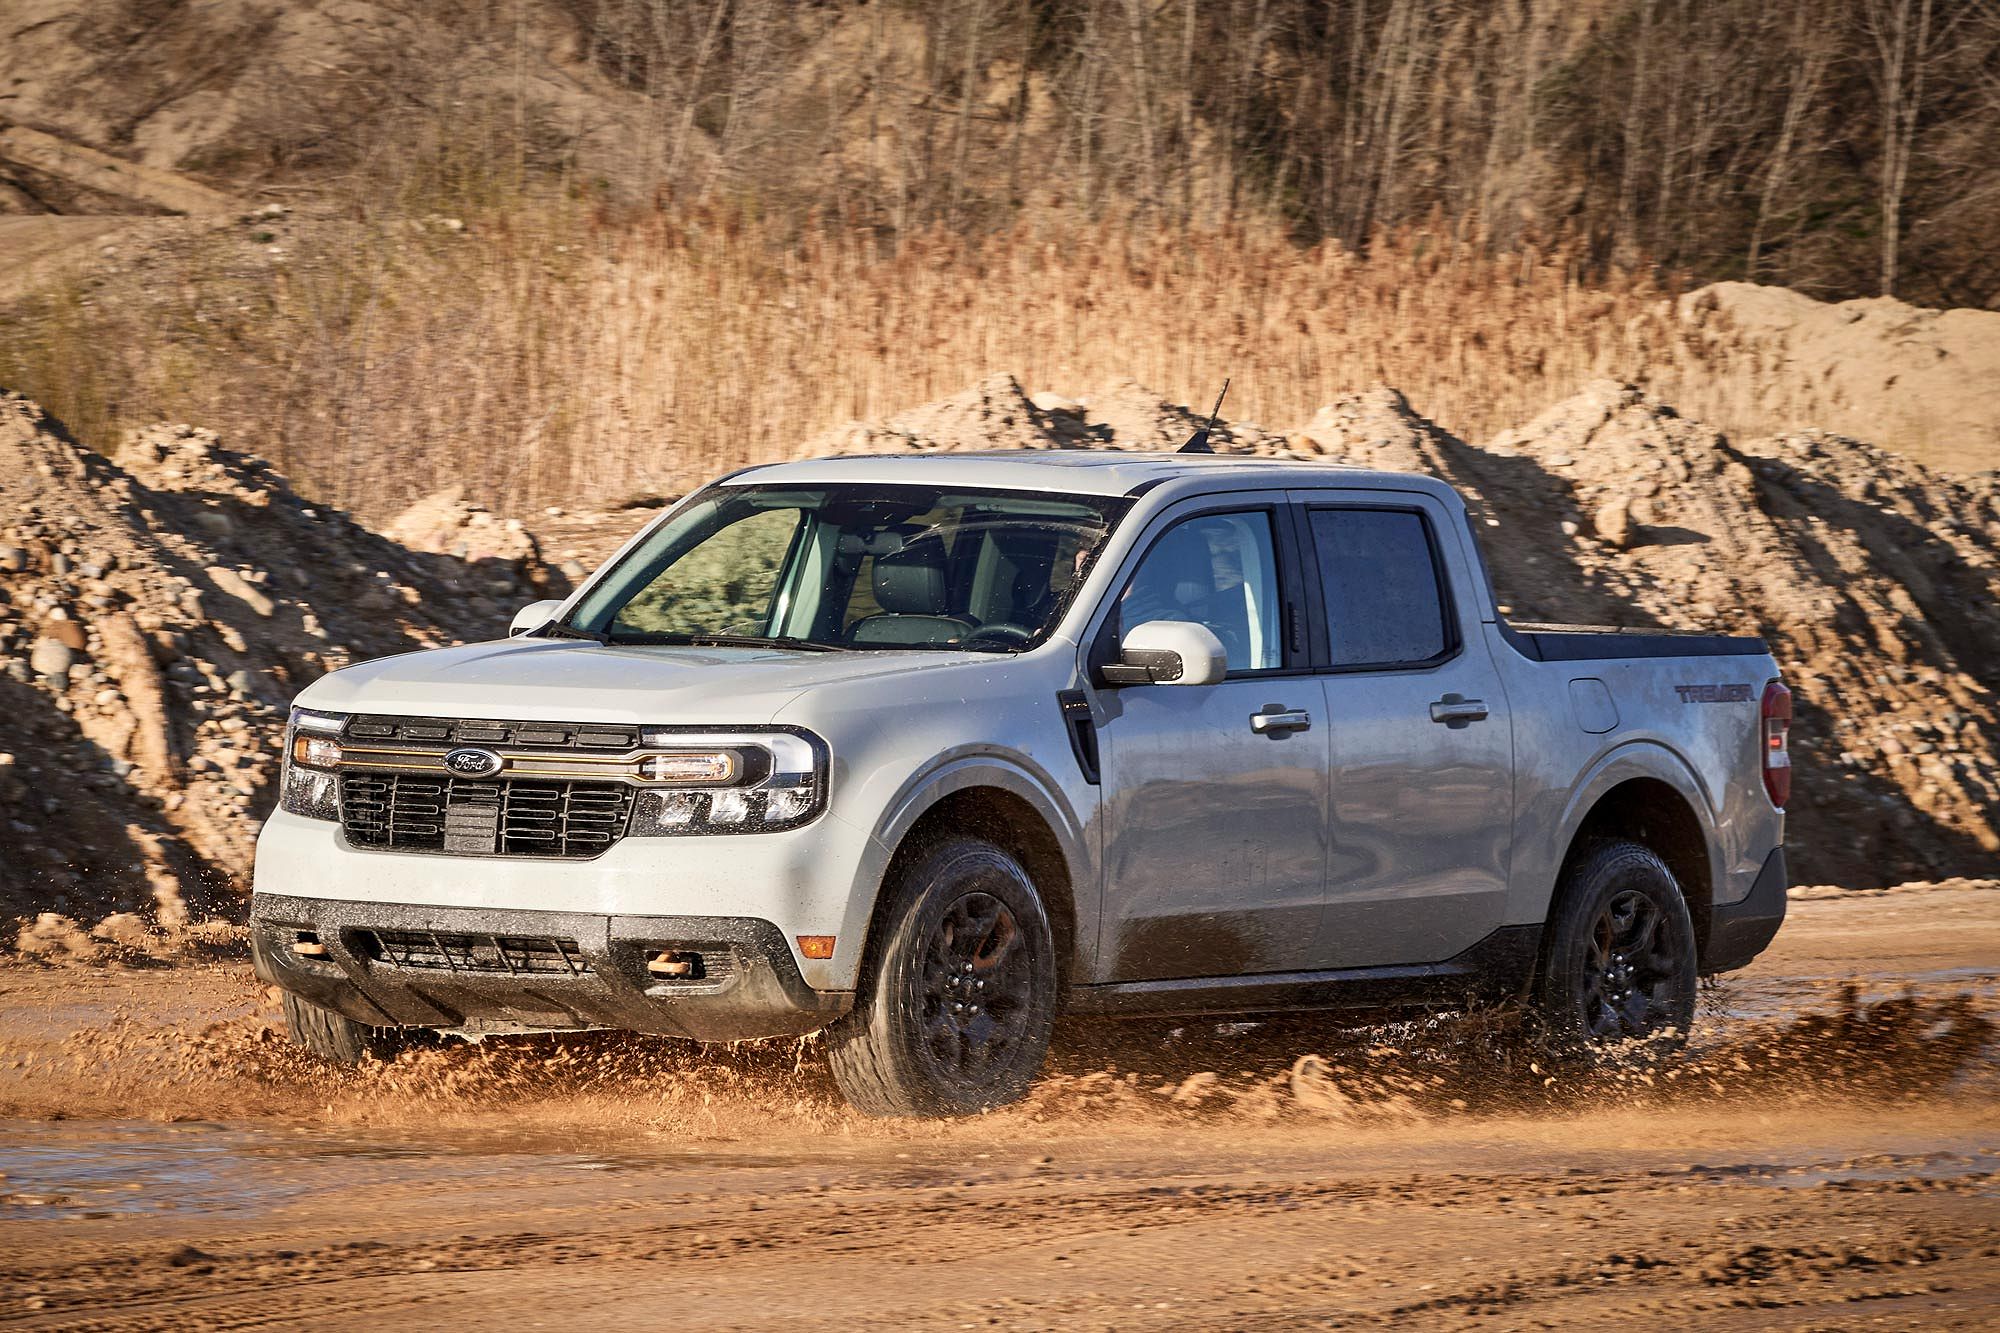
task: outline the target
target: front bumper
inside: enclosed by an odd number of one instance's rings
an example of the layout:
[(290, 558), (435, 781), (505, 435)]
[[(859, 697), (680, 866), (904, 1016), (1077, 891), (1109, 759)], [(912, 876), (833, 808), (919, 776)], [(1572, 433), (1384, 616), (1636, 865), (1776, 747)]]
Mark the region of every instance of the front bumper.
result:
[(351, 846), (333, 821), (306, 818), (279, 810), (266, 820), (257, 843), (254, 880), (257, 893), (287, 898), (394, 905), (425, 904), (444, 909), (548, 911), (600, 917), (748, 918), (774, 923), (788, 942), (800, 936), (836, 936), (832, 959), (808, 959), (794, 949), (792, 964), (808, 985), (818, 991), (848, 991), (856, 984), (880, 867), (878, 850), (866, 835), (828, 814), (797, 830), (743, 835), (623, 838), (598, 857), (575, 860), (378, 851)]
[[(852, 993), (814, 991), (803, 979), (779, 927), (757, 918), (617, 915), (495, 908), (462, 908), (258, 894), (251, 905), (251, 941), (258, 977), (365, 1024), (449, 1029), (552, 1030), (604, 1027), (715, 1041), (798, 1035), (822, 1028), (852, 1007)], [(648, 973), (646, 960), (666, 948), (702, 957), (701, 976), (663, 977)], [(305, 956), (293, 949), (303, 936), (324, 952)]]

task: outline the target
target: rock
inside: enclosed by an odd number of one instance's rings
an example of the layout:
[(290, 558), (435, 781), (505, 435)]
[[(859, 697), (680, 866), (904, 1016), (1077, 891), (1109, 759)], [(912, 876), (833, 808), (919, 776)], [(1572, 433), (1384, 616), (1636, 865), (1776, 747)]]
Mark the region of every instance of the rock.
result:
[(76, 661), (76, 652), (66, 644), (54, 638), (44, 637), (37, 640), (30, 653), (29, 666), (37, 675), (64, 683)]
[(1053, 414), (1081, 417), (1085, 406), (1079, 401), (1044, 389), (1030, 396), (1029, 400), (1034, 407), (1041, 411)]
[(217, 588), (241, 600), (261, 617), (270, 618), (275, 610), (275, 604), (270, 597), (252, 584), (235, 570), (221, 566), (212, 566), (206, 572)]
[(52, 618), (43, 624), (42, 631), (45, 637), (52, 639), (77, 652), (83, 651), (87, 646), (87, 636), (83, 626), (73, 620)]
[(1593, 526), (1599, 537), (1611, 546), (1623, 550), (1632, 543), (1632, 526), (1629, 501), (1622, 496), (1615, 496), (1601, 504), (1593, 514)]
[(28, 568), (29, 554), (24, 548), (16, 546), (0, 546), (0, 572), (23, 572)]

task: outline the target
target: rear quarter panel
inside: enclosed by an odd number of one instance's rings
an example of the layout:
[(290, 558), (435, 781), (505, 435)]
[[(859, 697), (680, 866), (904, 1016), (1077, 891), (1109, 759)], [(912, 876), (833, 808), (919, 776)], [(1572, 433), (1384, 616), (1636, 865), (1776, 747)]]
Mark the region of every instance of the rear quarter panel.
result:
[[(1728, 905), (1744, 898), (1770, 851), (1783, 840), (1783, 814), (1771, 805), (1762, 781), (1758, 746), (1761, 690), (1778, 672), (1769, 655), (1717, 656), (1541, 662), (1521, 656), (1490, 623), (1487, 641), (1508, 685), (1516, 731), (1516, 841), (1507, 920), (1513, 925), (1545, 921), (1566, 854), (1586, 816), (1607, 793), (1632, 778), (1652, 778), (1673, 787), (1693, 810), (1707, 841), (1714, 903)], [(1742, 686), (1741, 690), (1684, 689), (1690, 686)], [(1587, 685), (1572, 689), (1573, 682), (1601, 681), (1603, 690)], [(1607, 695), (1616, 719), (1601, 708)]]

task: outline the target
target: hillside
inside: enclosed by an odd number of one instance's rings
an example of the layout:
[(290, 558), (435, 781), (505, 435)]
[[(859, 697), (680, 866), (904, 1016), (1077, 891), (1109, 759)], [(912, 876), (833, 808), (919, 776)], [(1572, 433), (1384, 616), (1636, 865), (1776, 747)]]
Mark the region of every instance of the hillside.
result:
[(190, 211), (167, 196), (71, 167), (92, 150), (258, 202), (329, 198), (361, 211), (479, 193), (532, 177), (620, 206), (740, 206), (792, 229), (834, 215), (892, 240), (936, 224), (974, 235), (1052, 205), (1091, 217), (1126, 208), (1180, 227), (1272, 222), (1303, 241), (1333, 240), (1354, 251), (1414, 225), (1472, 236), (1508, 252), (1573, 239), (1588, 270), (1638, 263), (1714, 280), (1777, 282), (1828, 299), (1889, 295), (1939, 309), (2000, 304), (1990, 240), (2000, 222), (2000, 104), (1990, 95), (2000, 18), (1983, 0), (1746, 6), (1723, 0), (1481, 6), (1434, 0), (1346, 6), (1303, 0), (1132, 5), (1120, 0), (948, 0), (926, 5), (768, 0), (430, 0), (13, 0), (0, 11), (0, 119), (71, 144), (68, 165), (0, 144), (0, 212)]

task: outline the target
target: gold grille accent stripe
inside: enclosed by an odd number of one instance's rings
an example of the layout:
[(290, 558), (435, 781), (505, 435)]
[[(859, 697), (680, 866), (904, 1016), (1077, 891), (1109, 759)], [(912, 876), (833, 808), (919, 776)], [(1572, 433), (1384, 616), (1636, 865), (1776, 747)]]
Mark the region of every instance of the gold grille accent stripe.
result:
[[(498, 781), (510, 778), (588, 779), (622, 781), (641, 787), (720, 787), (734, 784), (683, 780), (667, 783), (648, 781), (638, 774), (639, 763), (647, 757), (679, 751), (650, 748), (632, 750), (616, 755), (581, 755), (489, 750), (507, 762), (499, 772), (474, 781)], [(343, 744), (341, 770), (419, 772), (463, 778), (445, 766), (445, 755), (454, 749), (487, 749), (476, 745), (455, 745), (445, 749), (424, 749)]]

